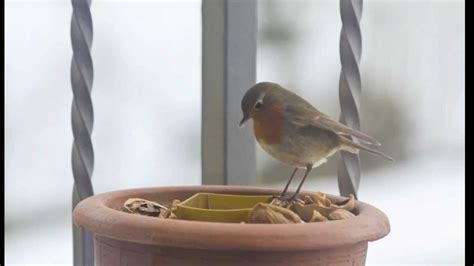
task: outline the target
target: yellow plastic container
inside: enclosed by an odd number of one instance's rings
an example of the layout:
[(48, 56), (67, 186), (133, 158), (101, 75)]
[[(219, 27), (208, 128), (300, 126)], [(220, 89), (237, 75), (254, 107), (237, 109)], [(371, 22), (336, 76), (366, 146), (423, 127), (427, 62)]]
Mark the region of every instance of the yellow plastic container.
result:
[(235, 195), (208, 193), (197, 193), (181, 203), (177, 206), (176, 214), (178, 219), (199, 221), (220, 222), (236, 223), (245, 222), (249, 222), (250, 213), (253, 207), (258, 203), (265, 203), (269, 202), (272, 196), (270, 195)]

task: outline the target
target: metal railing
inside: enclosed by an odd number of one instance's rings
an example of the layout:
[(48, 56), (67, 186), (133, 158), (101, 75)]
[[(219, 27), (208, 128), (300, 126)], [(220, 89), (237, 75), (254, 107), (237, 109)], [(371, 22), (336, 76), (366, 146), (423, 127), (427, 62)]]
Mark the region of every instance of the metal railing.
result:
[[(72, 0), (73, 12), (71, 22), (71, 39), (73, 54), (71, 66), (71, 84), (74, 98), (72, 105), (71, 121), (74, 140), (72, 150), (72, 170), (74, 179), (73, 198), (73, 208), (82, 200), (93, 195), (93, 190), (91, 179), (94, 163), (94, 156), (91, 136), (93, 125), (93, 107), (90, 93), (92, 88), (93, 78), (93, 65), (90, 51), (91, 49), (93, 32), (90, 8), (91, 0)], [(74, 265), (94, 265), (94, 254), (93, 237), (92, 233), (73, 225), (73, 256)]]
[[(360, 126), (359, 109), (361, 93), (361, 77), (359, 67), (360, 57), (361, 59), (362, 44), (361, 31), (359, 23), (362, 13), (363, 0), (340, 0), (340, 10), (342, 25), (340, 40), (340, 51), (341, 71), (339, 83), (339, 97), (341, 109), (340, 121), (353, 129), (360, 130)], [(341, 157), (338, 163), (338, 183), (340, 194), (346, 196), (353, 194), (357, 199), (357, 193), (360, 181), (360, 163), (359, 154), (355, 154), (344, 151), (340, 152)], [(357, 142), (357, 138), (352, 140)]]

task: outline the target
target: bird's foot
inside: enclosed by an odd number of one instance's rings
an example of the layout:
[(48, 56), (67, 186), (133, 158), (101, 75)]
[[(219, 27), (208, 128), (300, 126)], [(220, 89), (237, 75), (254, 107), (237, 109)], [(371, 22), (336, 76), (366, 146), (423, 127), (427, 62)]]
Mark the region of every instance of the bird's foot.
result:
[(293, 194), (292, 196), (285, 198), (285, 200), (291, 203), (294, 203), (301, 200), (298, 198), (298, 194)]
[(275, 194), (270, 198), (269, 203), (273, 205), (277, 205), (280, 206), (284, 200), (283, 199), (283, 195), (279, 194)]
[(289, 196), (285, 195), (273, 195), (270, 201), (270, 205), (271, 204), (283, 207), (288, 207), (300, 200), (297, 197), (297, 195), (293, 195)]
[(281, 194), (275, 194), (273, 195), (272, 196), (270, 200), (271, 200), (271, 201), (276, 199), (279, 200), (280, 200), (285, 196)]

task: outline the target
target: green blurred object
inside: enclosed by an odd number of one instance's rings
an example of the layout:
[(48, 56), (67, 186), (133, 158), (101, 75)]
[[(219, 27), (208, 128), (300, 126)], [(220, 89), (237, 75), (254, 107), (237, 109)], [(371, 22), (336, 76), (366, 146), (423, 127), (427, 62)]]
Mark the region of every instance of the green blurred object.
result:
[(181, 203), (177, 206), (176, 213), (178, 219), (199, 221), (218, 222), (237, 223), (244, 222), (249, 223), (250, 212), (257, 203), (268, 203), (272, 197), (271, 195), (234, 195), (210, 193), (197, 193)]

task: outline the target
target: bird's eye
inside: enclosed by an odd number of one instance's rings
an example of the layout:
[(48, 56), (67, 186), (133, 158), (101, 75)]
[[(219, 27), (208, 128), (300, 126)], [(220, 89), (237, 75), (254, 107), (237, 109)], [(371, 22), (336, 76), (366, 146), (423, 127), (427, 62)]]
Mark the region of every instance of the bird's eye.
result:
[(257, 102), (254, 107), (254, 108), (258, 110), (262, 108), (263, 105), (262, 102)]

